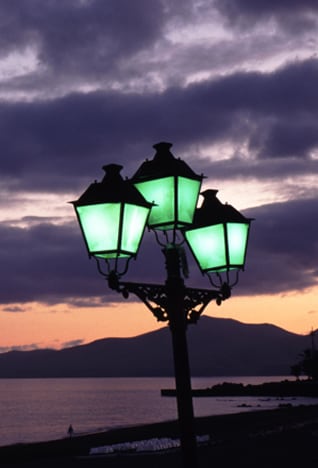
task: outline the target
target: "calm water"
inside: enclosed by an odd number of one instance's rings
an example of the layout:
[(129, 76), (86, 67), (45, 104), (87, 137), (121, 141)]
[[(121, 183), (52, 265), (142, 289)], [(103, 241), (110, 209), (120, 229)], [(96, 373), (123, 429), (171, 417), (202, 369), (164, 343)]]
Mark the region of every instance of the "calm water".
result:
[[(160, 388), (174, 388), (174, 378), (107, 378), (91, 379), (0, 379), (0, 446), (20, 442), (30, 442), (65, 437), (68, 426), (71, 422), (76, 434), (123, 426), (162, 421), (177, 418), (175, 398), (160, 397)], [(277, 407), (280, 402), (274, 398), (269, 400), (249, 397), (239, 398), (194, 398), (194, 410), (196, 416), (232, 413), (244, 410), (239, 405), (244, 404), (251, 405), (247, 410)], [(214, 377), (210, 378), (192, 378), (192, 388), (205, 388), (221, 382), (259, 383), (270, 380), (281, 380), (286, 377)], [(291, 404), (301, 404), (305, 399), (290, 400)]]

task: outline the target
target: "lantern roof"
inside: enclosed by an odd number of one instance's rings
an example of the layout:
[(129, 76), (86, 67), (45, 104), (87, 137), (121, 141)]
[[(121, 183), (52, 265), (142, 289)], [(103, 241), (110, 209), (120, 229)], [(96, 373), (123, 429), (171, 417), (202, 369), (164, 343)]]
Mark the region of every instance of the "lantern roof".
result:
[(203, 176), (195, 173), (184, 161), (179, 158), (178, 159), (174, 157), (170, 150), (172, 144), (168, 142), (161, 142), (152, 146), (157, 151), (153, 159), (144, 161), (131, 179), (133, 183), (141, 182), (153, 179), (158, 179), (163, 177), (178, 176), (198, 180), (202, 180)]
[(77, 201), (72, 202), (75, 206), (79, 206), (106, 203), (114, 203), (121, 202), (139, 205), (147, 207), (151, 207), (152, 203), (147, 202), (141, 194), (128, 179), (124, 180), (120, 173), (122, 166), (117, 164), (109, 164), (102, 167), (104, 168), (105, 175), (101, 182), (96, 181), (90, 185)]
[(197, 209), (195, 213), (193, 224), (197, 227), (208, 225), (212, 222), (215, 224), (231, 222), (245, 223), (251, 221), (251, 218), (247, 218), (243, 215), (231, 205), (227, 204), (223, 204), (217, 197), (218, 190), (209, 189), (200, 193), (205, 198), (200, 208)]

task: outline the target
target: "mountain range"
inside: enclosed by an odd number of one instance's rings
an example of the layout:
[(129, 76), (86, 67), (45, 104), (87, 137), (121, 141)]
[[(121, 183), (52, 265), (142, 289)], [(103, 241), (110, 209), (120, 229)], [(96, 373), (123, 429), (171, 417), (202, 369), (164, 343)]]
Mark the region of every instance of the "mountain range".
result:
[[(0, 354), (0, 378), (95, 377), (174, 376), (170, 329), (166, 327), (155, 331), (131, 338), (105, 338), (90, 343), (60, 350), (47, 349), (27, 351), (12, 351)], [(192, 376), (210, 376), (289, 375), (291, 365), (296, 363), (300, 353), (311, 345), (308, 336), (295, 334), (269, 324), (245, 324), (235, 320), (203, 316), (196, 325), (190, 325), (187, 332), (191, 371)]]

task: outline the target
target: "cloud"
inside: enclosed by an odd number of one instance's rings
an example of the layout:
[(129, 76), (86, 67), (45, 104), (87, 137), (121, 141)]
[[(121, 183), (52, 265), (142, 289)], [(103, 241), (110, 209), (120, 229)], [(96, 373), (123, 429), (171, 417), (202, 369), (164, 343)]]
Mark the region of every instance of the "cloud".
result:
[(2, 309), (3, 312), (18, 313), (25, 312), (25, 308), (20, 306), (7, 306)]
[[(249, 181), (269, 185), (281, 183), (279, 196), (286, 202), (262, 205), (248, 211), (256, 220), (252, 227), (247, 269), (241, 280), (240, 294), (272, 293), (307, 288), (317, 283), (317, 271), (313, 261), (317, 245), (312, 233), (315, 232), (318, 153), (318, 61), (315, 55), (318, 8), (314, 0), (269, 1), (237, 0), (167, 1), (82, 0), (52, 1), (31, 0), (24, 2), (14, 0), (0, 4), (3, 27), (0, 32), (0, 170), (1, 174), (0, 189), (6, 221), (0, 224), (0, 272), (3, 284), (0, 293), (0, 303), (9, 304), (31, 301), (54, 303), (68, 301), (75, 306), (119, 300), (96, 272), (94, 261), (89, 262), (75, 221), (70, 223), (73, 208), (66, 214), (66, 202), (79, 196), (92, 181), (103, 177), (102, 166), (113, 161), (124, 165), (123, 175), (130, 177), (145, 158), (153, 156), (152, 144), (162, 140), (173, 142), (176, 156), (187, 160), (195, 170), (211, 178), (242, 185)], [(140, 281), (162, 281), (165, 275), (161, 251), (153, 255), (154, 244), (146, 235), (138, 260), (132, 263), (128, 277)], [(46, 207), (47, 213), (38, 213), (40, 204)], [(12, 61), (11, 71), (3, 64)]]
[[(94, 260), (88, 261), (75, 219), (73, 224), (57, 225), (44, 224), (24, 229), (1, 225), (0, 232), (2, 241), (0, 249), (2, 286), (0, 293), (1, 304), (20, 303), (35, 300), (50, 303), (67, 302), (76, 306), (83, 303), (87, 306), (91, 296), (93, 304), (104, 302), (112, 303), (122, 299), (119, 295), (110, 291), (104, 279), (98, 275)], [(247, 260), (247, 268), (235, 293), (252, 295), (304, 290), (317, 284), (318, 272), (316, 261), (318, 250), (317, 232), (318, 228), (316, 199), (303, 199), (261, 206), (245, 211), (246, 215), (256, 218), (252, 225)], [(163, 283), (165, 279), (164, 258), (152, 235), (148, 234), (144, 238), (141, 250), (136, 262), (131, 262), (129, 272), (123, 280), (150, 283)], [(202, 287), (202, 278), (189, 254), (190, 272), (189, 287), (193, 282), (196, 287)]]
[(103, 306), (103, 298), (101, 297), (74, 297), (69, 299), (73, 307), (78, 308), (92, 308), (96, 307), (97, 308)]
[[(309, 10), (304, 2), (293, 3), (292, 8), (285, 2), (269, 3), (269, 8), (262, 2), (251, 2), (241, 1), (216, 2), (209, 0), (196, 1), (188, 0), (170, 2), (166, 0), (155, 1), (137, 0), (132, 4), (123, 0), (103, 0), (80, 1), (68, 0), (67, 2), (31, 0), (25, 4), (15, 0), (9, 4), (5, 3), (0, 6), (0, 12), (4, 25), (0, 33), (0, 44), (3, 57), (17, 62), (15, 73), (3, 74), (0, 84), (0, 93), (3, 98), (16, 100), (15, 96), (28, 101), (37, 98), (47, 99), (68, 94), (75, 91), (88, 92), (94, 90), (119, 90), (123, 93), (134, 91), (140, 93), (153, 90), (161, 91), (172, 86), (183, 86), (192, 80), (201, 80), (204, 75), (212, 76), (219, 71), (226, 75), (232, 68), (250, 69), (252, 64), (259, 67), (260, 61), (270, 62), (275, 57), (302, 55), (304, 49), (316, 51), (316, 41), (307, 23), (299, 32), (295, 26), (287, 38), (278, 27), (265, 26), (262, 30), (253, 31), (253, 25), (259, 18), (262, 25), (268, 14), (285, 19), (289, 16), (297, 24), (302, 22)], [(233, 29), (234, 24), (242, 18), (250, 18), (247, 35), (245, 24), (243, 33)], [(224, 15), (232, 19), (224, 26)], [(315, 19), (316, 7), (311, 8)]]
[(64, 348), (69, 348), (79, 346), (83, 344), (84, 342), (84, 340), (82, 339), (75, 339), (77, 340), (68, 341), (63, 343), (61, 347)]
[(313, 59), (293, 63), (270, 73), (242, 72), (190, 85), (185, 88), (171, 88), (162, 93), (124, 94), (117, 92), (95, 92), (87, 94), (74, 94), (51, 101), (38, 101), (27, 103), (2, 103), (0, 107), (0, 145), (6, 157), (1, 159), (0, 168), (3, 175), (2, 184), (9, 186), (12, 193), (19, 190), (66, 191), (78, 189), (80, 183), (88, 183), (87, 175), (94, 176), (102, 165), (120, 157), (124, 165), (137, 167), (149, 153), (149, 149), (158, 139), (172, 141), (183, 151), (191, 152), (197, 147), (203, 149), (212, 144), (227, 142), (228, 146), (246, 143), (247, 150), (245, 156), (250, 159), (283, 158), (310, 159), (318, 147), (318, 96), (316, 90), (318, 75), (318, 60)]
[(93, 262), (87, 262), (84, 245), (79, 233), (74, 230), (78, 227), (74, 226), (57, 226), (46, 224), (23, 228), (7, 226), (2, 224), (0, 228), (2, 243), (0, 250), (0, 272), (3, 282), (0, 294), (2, 304), (8, 304), (16, 302), (21, 303), (31, 301), (41, 301), (53, 304), (62, 301), (69, 296), (76, 298), (103, 294), (104, 285), (97, 280)]
[(0, 45), (3, 56), (18, 54), (24, 55), (28, 52), (33, 58), (33, 68), (27, 64), (14, 75), (3, 81), (5, 89), (14, 91), (21, 97), (28, 99), (32, 96), (42, 96), (62, 95), (76, 89), (122, 88), (126, 83), (126, 89), (141, 78), (140, 67), (134, 64), (156, 49), (158, 40), (164, 40), (166, 23), (176, 18), (186, 20), (192, 13), (191, 0), (176, 1), (172, 3), (165, 0), (150, 2), (146, 0), (137, 0), (130, 2), (123, 0), (82, 0), (68, 0), (64, 2), (52, 1), (31, 0), (27, 3), (14, 0), (9, 4), (4, 3), (0, 7), (0, 13), (3, 20), (3, 27), (0, 33)]
[(318, 227), (317, 214), (317, 199), (302, 199), (294, 200), (285, 203), (272, 204), (245, 211), (250, 216), (256, 217), (252, 227), (248, 256), (246, 276), (244, 280), (244, 288), (248, 289), (248, 294), (263, 294), (285, 292), (295, 290), (301, 291), (316, 285), (318, 281), (318, 270), (316, 262), (318, 251), (318, 243), (316, 234)]
[[(157, 36), (160, 30), (164, 13), (161, 1), (151, 4), (146, 0), (137, 0), (132, 3), (121, 0), (111, 0), (107, 2), (100, 0), (81, 1), (71, 0), (62, 3), (58, 1), (43, 2), (39, 0), (31, 0), (27, 3), (14, 0), (11, 3), (1, 3), (0, 11), (4, 26), (0, 35), (0, 42), (2, 53), (7, 53), (26, 44), (33, 45), (37, 49), (40, 62), (47, 67), (65, 71), (73, 74), (98, 73), (106, 71), (120, 61), (153, 42)], [(91, 50), (98, 50), (98, 54), (92, 54)], [(83, 69), (86, 62), (87, 68)]]
[(315, 28), (317, 24), (317, 18), (318, 8), (316, 0), (303, 0), (300, 2), (297, 0), (264, 0), (260, 1), (248, 0), (216, 0), (215, 4), (219, 11), (233, 23), (237, 23), (242, 26), (252, 25), (256, 22), (263, 22), (267, 20), (274, 19), (283, 27), (290, 31), (304, 31)]
[(35, 350), (40, 349), (40, 346), (38, 344), (34, 343), (30, 344), (17, 346), (14, 346), (0, 347), (0, 353), (4, 353), (14, 351), (19, 351), (17, 352), (24, 351), (31, 351)]

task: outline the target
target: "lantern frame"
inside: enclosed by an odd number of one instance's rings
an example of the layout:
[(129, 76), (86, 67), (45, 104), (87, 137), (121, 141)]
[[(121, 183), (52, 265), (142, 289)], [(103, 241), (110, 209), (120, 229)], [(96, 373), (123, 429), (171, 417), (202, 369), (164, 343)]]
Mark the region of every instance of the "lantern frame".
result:
[(249, 234), (251, 219), (244, 216), (232, 206), (228, 204), (222, 204), (216, 196), (218, 191), (209, 189), (203, 192), (204, 200), (201, 207), (196, 210), (192, 226), (183, 230), (184, 236), (191, 252), (197, 263), (202, 273), (216, 272), (217, 273), (228, 272), (232, 270), (244, 270)]
[(102, 181), (91, 184), (78, 200), (71, 202), (74, 207), (89, 256), (106, 260), (110, 259), (129, 258), (136, 257), (140, 246), (152, 204), (147, 202), (128, 179), (124, 180), (120, 174), (122, 166), (115, 164), (110, 164), (103, 167), (106, 173)]
[(203, 176), (195, 173), (183, 160), (175, 158), (170, 151), (172, 144), (167, 142), (161, 142), (153, 146), (157, 152), (152, 160), (145, 160), (131, 179), (134, 185), (146, 199), (154, 204), (148, 219), (148, 225), (151, 229), (165, 231), (181, 229), (192, 224), (194, 213), (196, 208)]

